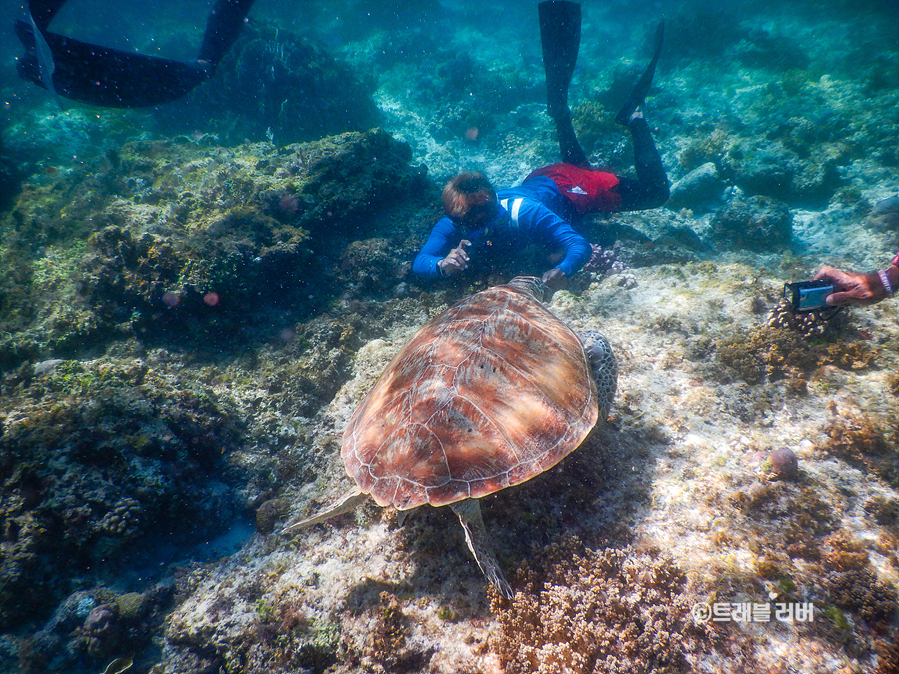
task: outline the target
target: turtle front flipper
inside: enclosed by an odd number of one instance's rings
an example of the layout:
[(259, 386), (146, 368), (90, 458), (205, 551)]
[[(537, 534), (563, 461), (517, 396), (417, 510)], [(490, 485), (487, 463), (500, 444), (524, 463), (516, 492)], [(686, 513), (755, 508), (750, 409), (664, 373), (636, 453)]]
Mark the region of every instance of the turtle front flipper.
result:
[(293, 530), (302, 529), (325, 521), (339, 515), (352, 511), (370, 496), (362, 492), (358, 487), (348, 493), (339, 501), (327, 509), (309, 518), (302, 520), (291, 525), (282, 530), (283, 533)]
[(505, 598), (509, 599), (513, 598), (513, 592), (503, 573), (488, 541), (488, 535), (482, 517), (479, 502), (475, 499), (467, 499), (449, 505), (459, 518), (465, 532), (466, 541), (479, 567), (488, 579)]

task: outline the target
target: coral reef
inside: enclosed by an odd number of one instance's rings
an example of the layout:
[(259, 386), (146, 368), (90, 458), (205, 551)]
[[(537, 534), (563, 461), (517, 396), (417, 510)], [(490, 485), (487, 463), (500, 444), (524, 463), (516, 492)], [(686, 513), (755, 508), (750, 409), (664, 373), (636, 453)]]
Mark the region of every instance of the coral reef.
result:
[(590, 258), (583, 268), (584, 271), (590, 271), (597, 272), (601, 274), (610, 273), (616, 273), (626, 269), (626, 264), (617, 258), (617, 252), (614, 247), (610, 248), (605, 248), (595, 243), (591, 245), (592, 250)]
[[(554, 297), (549, 309), (580, 333), (598, 329), (608, 337), (620, 365), (620, 391), (607, 423), (552, 472), (483, 500), (486, 528), (517, 593), (511, 603), (489, 594), (451, 511), (425, 508), (401, 522), (374, 506), (295, 535), (281, 535), (282, 526), (347, 488), (339, 441), (352, 410), (402, 342), (450, 303), (527, 266), (542, 274), (546, 255), (535, 247), (485, 273), (429, 282), (410, 276), (409, 264), (440, 212), (437, 182), (462, 167), (485, 171), (497, 187), (513, 186), (537, 166), (559, 161), (532, 6), (488, 3), (338, 0), (328, 3), (256, 2), (242, 36), (216, 74), (181, 103), (149, 110), (55, 109), (44, 90), (6, 78), (0, 123), (0, 672), (151, 672), (155, 674), (563, 671), (685, 671), (892, 674), (896, 667), (899, 501), (895, 402), (899, 391), (899, 314), (896, 299), (835, 316), (796, 317), (778, 304), (785, 279), (809, 278), (821, 264), (870, 272), (895, 255), (899, 93), (894, 8), (882, 0), (826, 2), (811, 13), (804, 3), (714, 5), (690, 0), (668, 16), (666, 46), (644, 109), (664, 164), (677, 184), (669, 207), (586, 218), (579, 226), (597, 246), (592, 264)], [(583, 39), (570, 93), (574, 127), (593, 164), (627, 176), (634, 165), (628, 133), (611, 119), (646, 64), (647, 25), (617, 8), (585, 5)], [(202, 24), (172, 15), (156, 33), (130, 14), (114, 25), (143, 31), (126, 48), (190, 59)], [(698, 623), (693, 604), (770, 607), (769, 620)], [(775, 620), (777, 604), (814, 605), (814, 621)]]
[[(149, 340), (168, 334), (191, 340), (229, 339), (233, 332), (250, 329), (274, 309), (291, 311), (296, 317), (308, 316), (341, 290), (333, 281), (342, 246), (335, 248), (324, 236), (335, 226), (344, 232), (344, 242), (361, 236), (403, 197), (414, 199), (401, 207), (408, 209), (427, 192), (423, 174), (409, 166), (410, 150), (381, 131), (330, 138), (317, 144), (278, 149), (265, 144), (233, 150), (203, 148), (184, 139), (162, 142), (134, 142), (100, 162), (99, 172), (61, 196), (52, 186), (31, 195), (0, 224), (0, 230), (13, 233), (0, 248), (0, 258), (16, 271), (3, 278), (0, 324), (9, 334), (0, 342), (0, 362), (11, 368), (25, 358), (56, 353), (71, 355), (116, 336)], [(58, 251), (69, 245), (62, 265)], [(398, 271), (384, 270), (393, 281)]]
[(19, 643), (19, 672), (46, 672), (50, 667), (75, 666), (76, 661), (87, 662), (96, 670), (110, 662), (118, 654), (125, 652), (135, 653), (149, 646), (154, 631), (158, 630), (173, 597), (173, 587), (169, 584), (159, 584), (141, 593), (133, 592), (119, 594), (106, 587), (76, 591), (64, 600), (44, 625)]
[(4, 381), (0, 449), (0, 529), (3, 533), (4, 552), (0, 570), (0, 600), (4, 627), (34, 619), (51, 606), (67, 588), (67, 573), (99, 574), (144, 541), (160, 535), (195, 539), (225, 528), (240, 499), (228, 483), (224, 453), (241, 443), (241, 426), (208, 388), (137, 361), (125, 364), (62, 362), (45, 375), (27, 376), (18, 383)]
[(862, 340), (847, 340), (833, 337), (834, 341), (822, 341), (817, 339), (826, 334), (833, 323), (842, 328), (846, 325), (844, 317), (834, 321), (811, 314), (793, 314), (785, 300), (781, 300), (771, 311), (764, 325), (741, 331), (717, 342), (716, 358), (750, 384), (776, 380), (786, 377), (790, 378), (796, 391), (805, 391), (804, 381), (819, 367), (830, 365), (849, 370), (861, 370), (873, 366), (879, 351)]
[(383, 591), (380, 595), (380, 603), (379, 614), (363, 655), (374, 663), (384, 672), (409, 672), (420, 671), (427, 663), (427, 657), (413, 649), (407, 649), (406, 644), (409, 628), (409, 619), (403, 613), (396, 597), (389, 592)]

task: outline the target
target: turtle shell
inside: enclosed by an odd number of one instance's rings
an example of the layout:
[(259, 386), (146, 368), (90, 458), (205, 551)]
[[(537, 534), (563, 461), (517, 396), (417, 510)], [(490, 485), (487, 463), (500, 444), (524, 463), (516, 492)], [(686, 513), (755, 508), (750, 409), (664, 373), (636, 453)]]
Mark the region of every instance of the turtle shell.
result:
[(439, 507), (468, 498), (478, 498), (529, 479), (555, 465), (582, 442), (598, 419), (597, 391), (587, 356), (577, 335), (515, 281), (492, 288), (462, 300), (424, 326), (398, 353), (352, 416), (343, 438), (342, 453), (349, 476), (381, 506), (392, 505), (402, 511), (426, 503)]

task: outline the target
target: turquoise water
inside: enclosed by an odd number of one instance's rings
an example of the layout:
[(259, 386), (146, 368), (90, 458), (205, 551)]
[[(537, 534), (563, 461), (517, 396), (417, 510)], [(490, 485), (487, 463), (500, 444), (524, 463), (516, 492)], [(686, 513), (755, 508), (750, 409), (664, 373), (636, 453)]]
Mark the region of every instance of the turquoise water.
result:
[[(551, 306), (574, 329), (603, 329), (620, 360), (621, 380), (611, 422), (567, 462), (519, 489), (485, 499), (485, 516), (517, 600), (490, 608), (484, 582), (450, 514), (428, 513), (403, 530), (372, 508), (294, 538), (278, 533), (290, 521), (326, 505), (349, 485), (339, 453), (343, 427), (361, 397), (407, 338), (451, 303), (522, 271), (538, 254), (445, 282), (416, 278), (410, 265), (440, 214), (440, 187), (459, 169), (483, 171), (498, 189), (516, 185), (534, 169), (559, 160), (556, 132), (548, 115), (536, 3), (257, 1), (214, 75), (175, 101), (141, 108), (102, 107), (52, 96), (15, 73), (22, 50), (11, 26), (27, 14), (7, 2), (0, 15), (0, 671), (100, 672), (117, 658), (135, 656), (135, 671), (495, 671), (560, 671), (556, 656), (580, 672), (619, 656), (635, 671), (651, 671), (626, 640), (603, 654), (575, 642), (575, 630), (598, 641), (624, 631), (607, 596), (632, 589), (635, 604), (666, 626), (646, 635), (675, 671), (746, 671), (767, 660), (800, 671), (887, 671), (896, 632), (897, 447), (896, 391), (899, 326), (893, 300), (843, 314), (831, 324), (797, 324), (779, 304), (783, 282), (809, 279), (823, 263), (864, 272), (886, 268), (899, 246), (899, 49), (894, 2), (584, 2), (580, 51), (569, 94), (575, 132), (594, 166), (634, 178), (632, 140), (613, 118), (648, 61), (655, 25), (665, 19), (665, 45), (644, 112), (673, 190), (665, 207), (587, 218), (576, 225), (597, 255)], [(187, 62), (196, 60), (212, 2), (68, 0), (50, 31), (120, 51)], [(779, 602), (815, 603), (820, 621), (806, 626), (690, 631), (685, 614), (696, 603), (762, 601), (772, 591)], [(562, 656), (551, 655), (552, 634), (523, 628), (520, 616), (579, 610), (609, 617), (560, 627)], [(771, 480), (765, 458), (783, 446), (800, 456), (797, 480)], [(687, 646), (660, 645), (668, 628), (683, 630)], [(525, 578), (547, 583), (543, 596)]]

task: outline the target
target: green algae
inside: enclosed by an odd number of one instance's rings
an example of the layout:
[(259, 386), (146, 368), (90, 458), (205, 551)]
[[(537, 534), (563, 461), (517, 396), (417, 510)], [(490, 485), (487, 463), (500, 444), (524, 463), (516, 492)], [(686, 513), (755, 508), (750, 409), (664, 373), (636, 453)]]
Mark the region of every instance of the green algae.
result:
[[(262, 143), (233, 149), (204, 146), (181, 139), (127, 142), (112, 158), (97, 159), (94, 174), (75, 184), (63, 181), (33, 186), (20, 199), (20, 206), (0, 221), (0, 230), (13, 233), (0, 246), (0, 262), (15, 272), (0, 280), (0, 332), (7, 332), (6, 345), (0, 345), (0, 361), (13, 362), (21, 353), (69, 354), (100, 345), (125, 331), (144, 341), (172, 332), (193, 341), (226, 336), (246, 326), (247, 306), (262, 316), (276, 308), (290, 307), (296, 317), (308, 316), (335, 294), (339, 286), (329, 282), (336, 274), (328, 240), (333, 229), (362, 234), (374, 215), (394, 208), (399, 198), (424, 192), (424, 176), (409, 166), (410, 149), (377, 129), (284, 148)], [(395, 254), (382, 254), (379, 265), (389, 277), (401, 263)], [(366, 285), (382, 282), (357, 264), (354, 275), (369, 274)]]

